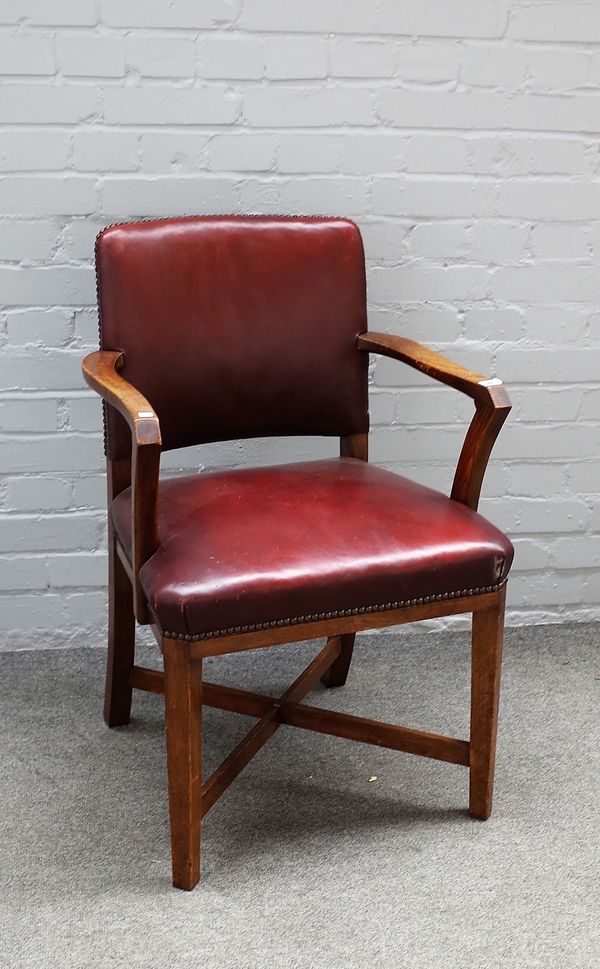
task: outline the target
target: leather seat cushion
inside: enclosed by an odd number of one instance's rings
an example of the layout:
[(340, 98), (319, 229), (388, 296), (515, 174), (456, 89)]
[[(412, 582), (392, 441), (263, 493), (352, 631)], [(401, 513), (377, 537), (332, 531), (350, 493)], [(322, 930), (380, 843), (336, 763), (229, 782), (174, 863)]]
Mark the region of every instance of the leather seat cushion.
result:
[[(498, 585), (507, 576), (514, 553), (510, 542), (500, 531), (475, 512), (437, 492), (356, 459), (344, 458), (290, 465), (207, 473), (162, 480), (159, 491), (159, 549), (141, 568), (140, 581), (161, 631), (193, 638), (264, 628), (271, 624), (303, 621), (384, 607), (396, 608), (413, 600), (475, 592)], [(131, 547), (131, 496), (128, 488), (113, 501), (112, 512), (116, 532), (129, 554)]]

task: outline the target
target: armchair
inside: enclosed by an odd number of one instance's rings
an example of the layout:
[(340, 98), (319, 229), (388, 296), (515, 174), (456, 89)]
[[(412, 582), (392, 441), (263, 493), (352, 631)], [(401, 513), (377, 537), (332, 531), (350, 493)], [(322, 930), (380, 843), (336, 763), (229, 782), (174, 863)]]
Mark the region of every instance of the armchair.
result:
[[(501, 382), (484, 378), (405, 338), (367, 331), (364, 258), (359, 230), (349, 220), (309, 217), (225, 216), (176, 219), (112, 226), (99, 234), (96, 250), (101, 349), (83, 360), (84, 379), (105, 401), (109, 528), (109, 642), (104, 717), (110, 727), (128, 723), (133, 689), (164, 693), (173, 885), (189, 890), (199, 881), (201, 818), (281, 723), (463, 765), (470, 769), (469, 813), (483, 820), (491, 813), (506, 582), (512, 559), (511, 542), (476, 512), (485, 466), (511, 404)], [(327, 688), (345, 684), (357, 631), (461, 613), (473, 614), (470, 739), (463, 740), (312, 707), (301, 701), (320, 679)], [(473, 398), (476, 410), (461, 452), (450, 497), (368, 464), (367, 354), (388, 355)], [(161, 450), (230, 439), (303, 434), (334, 436), (340, 439), (340, 458), (272, 467), (214, 472), (160, 479)], [(327, 643), (281, 698), (276, 698), (202, 681), (203, 657), (324, 637)], [(257, 723), (213, 774), (201, 781), (201, 716), (203, 704), (252, 716)], [(135, 620), (150, 625), (163, 654), (164, 674), (135, 664)]]

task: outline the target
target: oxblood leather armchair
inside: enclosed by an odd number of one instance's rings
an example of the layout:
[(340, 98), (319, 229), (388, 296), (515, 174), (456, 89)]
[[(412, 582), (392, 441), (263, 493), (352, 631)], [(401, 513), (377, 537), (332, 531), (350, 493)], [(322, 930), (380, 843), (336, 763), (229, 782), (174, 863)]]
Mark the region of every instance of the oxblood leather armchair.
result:
[[(513, 550), (505, 536), (475, 512), (490, 450), (511, 406), (499, 380), (487, 380), (404, 338), (367, 332), (364, 256), (358, 227), (344, 219), (223, 216), (163, 220), (112, 226), (99, 233), (96, 250), (102, 349), (84, 359), (84, 378), (105, 400), (109, 522), (110, 599), (105, 718), (110, 727), (128, 723), (133, 688), (165, 693), (169, 800), (174, 885), (190, 890), (199, 880), (201, 817), (279, 725), (286, 723), (470, 767), (469, 813), (484, 820), (491, 811), (506, 582)], [(473, 613), (471, 728), (469, 742), (306, 706), (299, 701), (320, 680), (330, 688), (346, 682), (356, 631), (459, 613)], [(367, 371), (369, 352), (391, 356), (472, 397), (476, 410), (461, 453), (450, 498), (367, 463), (368, 418)], [(340, 458), (261, 469), (224, 471), (159, 480), (160, 451), (208, 442), (263, 436), (312, 434), (340, 437)], [(202, 682), (202, 657), (326, 636), (326, 645), (285, 694), (278, 699)], [(258, 723), (211, 777), (201, 781), (201, 704), (256, 716)], [(134, 665), (135, 619), (151, 626), (164, 657), (164, 674)]]

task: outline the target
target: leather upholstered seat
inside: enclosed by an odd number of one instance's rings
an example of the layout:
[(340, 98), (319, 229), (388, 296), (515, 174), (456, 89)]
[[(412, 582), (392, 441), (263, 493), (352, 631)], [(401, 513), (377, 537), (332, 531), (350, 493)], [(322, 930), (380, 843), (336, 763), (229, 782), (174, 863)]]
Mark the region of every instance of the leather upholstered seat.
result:
[[(512, 547), (507, 538), (479, 514), (441, 494), (359, 460), (345, 458), (275, 467), (208, 473), (162, 481), (159, 492), (159, 548), (141, 569), (140, 580), (160, 628), (183, 637), (197, 638), (302, 621), (400, 607), (411, 602), (483, 592), (506, 578), (512, 559)], [(113, 521), (122, 543), (131, 555), (131, 500), (129, 488), (113, 500)]]

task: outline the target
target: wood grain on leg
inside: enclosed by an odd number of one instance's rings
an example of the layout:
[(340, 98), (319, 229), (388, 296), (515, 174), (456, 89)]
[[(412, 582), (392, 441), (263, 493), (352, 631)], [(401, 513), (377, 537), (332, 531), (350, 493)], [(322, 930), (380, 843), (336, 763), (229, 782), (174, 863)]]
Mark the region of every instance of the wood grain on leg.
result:
[(472, 651), (470, 758), (470, 778), (469, 811), (471, 816), (484, 820), (491, 815), (495, 762), (504, 621), (505, 587), (498, 594), (498, 606), (474, 613), (473, 618)]
[(123, 726), (129, 723), (132, 697), (130, 678), (134, 663), (135, 641), (135, 621), (133, 611), (133, 594), (130, 581), (116, 551), (116, 543), (114, 539), (110, 542), (109, 559), (109, 628), (104, 710), (104, 719), (109, 727)]
[[(104, 718), (109, 728), (129, 724), (132, 694), (130, 678), (134, 663), (135, 643), (135, 620), (133, 608), (133, 591), (130, 579), (117, 552), (117, 544), (109, 514), (108, 546), (109, 550), (109, 600), (108, 649), (104, 709)], [(109, 508), (114, 497), (129, 485), (130, 475), (129, 461), (109, 461), (107, 466)]]
[(329, 688), (343, 686), (346, 681), (352, 657), (355, 638), (355, 634), (351, 633), (337, 637), (340, 641), (340, 646), (341, 650), (339, 655), (328, 670), (324, 673), (321, 679), (322, 684)]
[(201, 740), (202, 672), (201, 662), (190, 660), (188, 644), (166, 639), (163, 641), (167, 756), (173, 883), (175, 887), (190, 890), (198, 883), (200, 875), (201, 791)]

